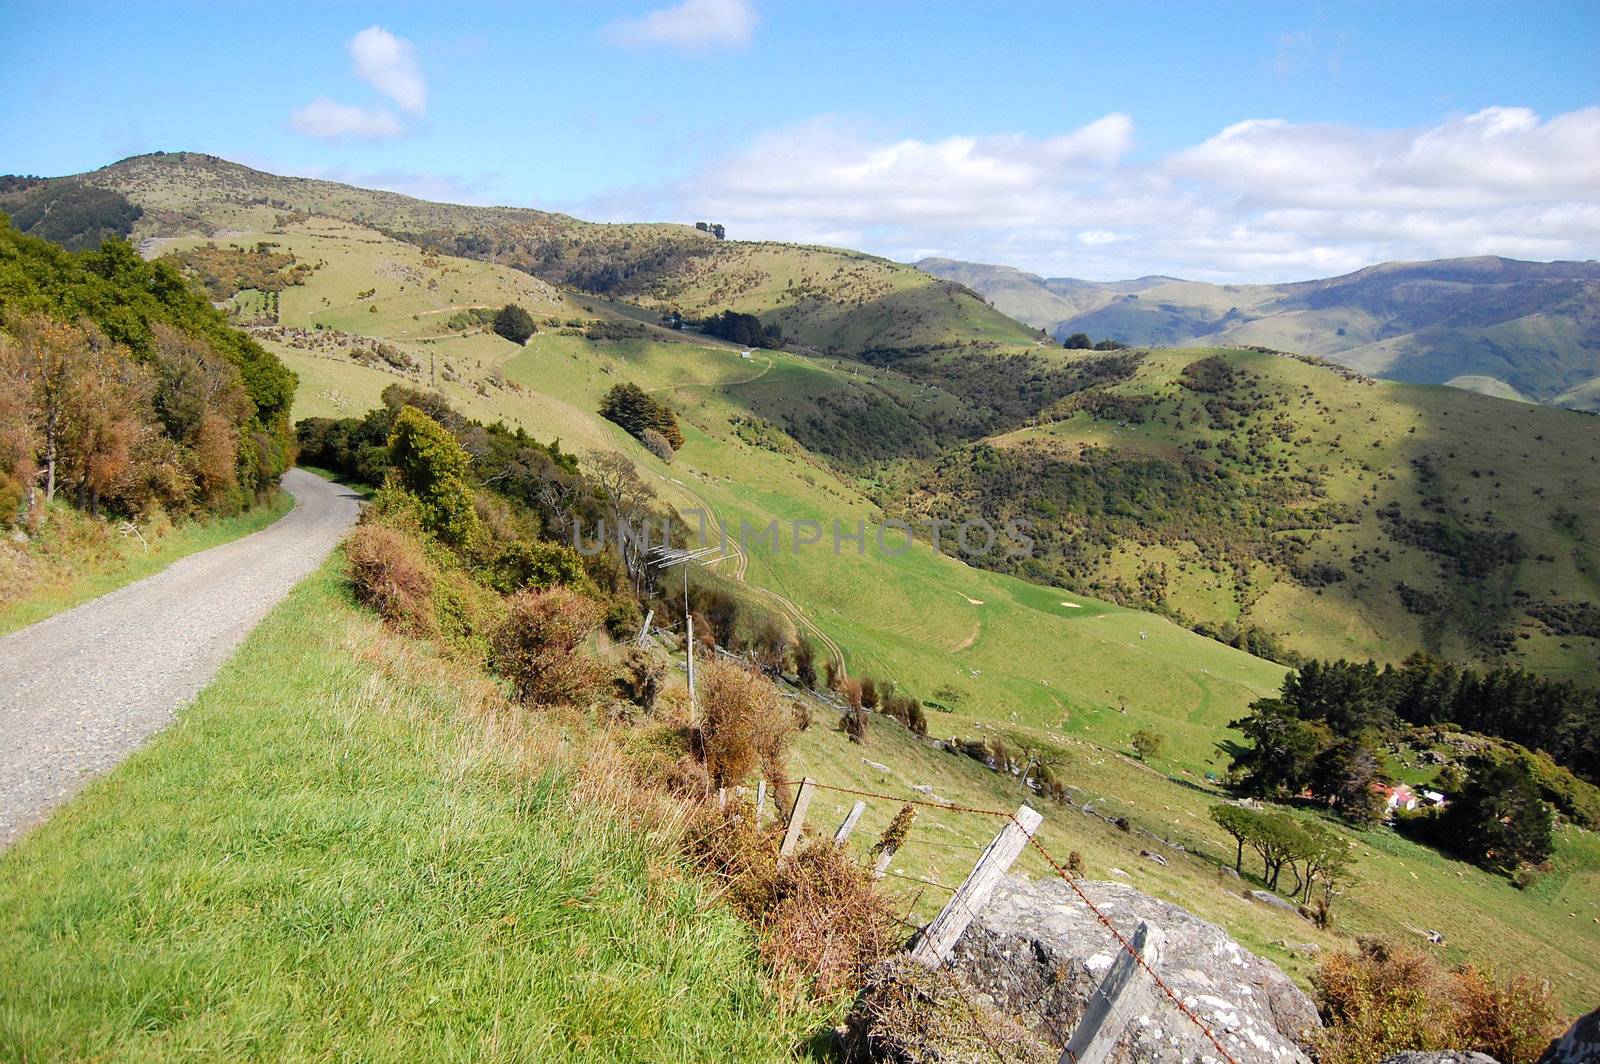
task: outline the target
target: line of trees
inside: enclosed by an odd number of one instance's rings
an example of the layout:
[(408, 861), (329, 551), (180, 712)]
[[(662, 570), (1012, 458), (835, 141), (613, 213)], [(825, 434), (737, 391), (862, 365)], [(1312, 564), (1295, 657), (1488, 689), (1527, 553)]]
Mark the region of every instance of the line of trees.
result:
[(704, 334), (748, 347), (760, 347), (775, 348), (782, 344), (782, 331), (776, 324), (764, 325), (756, 315), (742, 313), (727, 309), (704, 320), (700, 327)]
[[(1529, 706), (1549, 697), (1553, 713), (1572, 704), (1561, 697), (1582, 690), (1550, 683), (1510, 669), (1480, 675), (1418, 656), (1399, 667), (1380, 670), (1371, 664), (1310, 662), (1285, 678), (1281, 697), (1256, 700), (1245, 718), (1232, 722), (1247, 740), (1233, 758), (1232, 771), (1242, 790), (1265, 797), (1314, 796), (1349, 820), (1368, 824), (1384, 813), (1382, 763), (1377, 748), (1383, 736), (1407, 722), (1442, 723), (1445, 712), (1484, 704), (1490, 692), (1521, 691)], [(1448, 799), (1444, 809), (1401, 820), (1401, 827), (1418, 838), (1491, 868), (1508, 870), (1545, 860), (1553, 850), (1551, 802), (1586, 824), (1595, 821), (1594, 788), (1548, 760), (1509, 741), (1484, 739), (1489, 748), (1467, 760), (1464, 771), (1452, 767), (1435, 782)], [(1502, 724), (1519, 719), (1502, 705), (1493, 718)]]
[(1452, 724), (1462, 729), (1512, 741), (1530, 749), (1544, 751), (1556, 761), (1592, 782), (1600, 782), (1600, 690), (1543, 678), (1517, 668), (1504, 667), (1483, 671), (1462, 668), (1421, 652), (1408, 657), (1401, 665), (1379, 668), (1373, 663), (1307, 661), (1285, 680), (1281, 700), (1288, 711), (1301, 720), (1323, 723), (1337, 735), (1349, 737), (1367, 730), (1386, 731), (1402, 723), (1417, 725)]
[(1262, 862), (1262, 880), (1269, 889), (1278, 890), (1283, 872), (1287, 869), (1295, 880), (1288, 893), (1306, 904), (1310, 903), (1314, 889), (1320, 886), (1321, 892), (1317, 910), (1318, 921), (1326, 924), (1334, 895), (1349, 876), (1350, 848), (1334, 831), (1323, 825), (1276, 810), (1255, 810), (1232, 804), (1219, 804), (1210, 809), (1211, 819), (1237, 842), (1235, 871), (1242, 874), (1245, 848), (1252, 850)]

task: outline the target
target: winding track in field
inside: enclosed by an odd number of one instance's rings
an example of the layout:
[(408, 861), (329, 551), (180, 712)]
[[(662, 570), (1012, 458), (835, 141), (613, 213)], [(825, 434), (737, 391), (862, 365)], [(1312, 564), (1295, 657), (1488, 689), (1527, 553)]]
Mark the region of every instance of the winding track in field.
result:
[[(725, 536), (719, 542), (730, 552), (708, 563), (713, 565), (727, 558), (732, 558), (733, 566), (729, 574), (731, 578), (770, 600), (801, 629), (812, 634), (822, 643), (833, 662), (839, 676), (847, 676), (844, 654), (839, 644), (809, 618), (797, 604), (787, 597), (773, 590), (748, 581), (749, 556), (735, 536)], [(715, 517), (715, 512), (706, 501), (683, 482), (656, 474), (661, 479), (668, 482), (698, 506), (709, 521)]]
[(176, 711), (193, 699), (266, 613), (330, 554), (355, 521), (360, 501), (353, 492), (297, 468), (284, 475), (283, 486), (295, 497), (295, 508), (265, 530), (177, 561), (158, 573), (0, 639), (0, 837), (2, 849), (174, 721)]

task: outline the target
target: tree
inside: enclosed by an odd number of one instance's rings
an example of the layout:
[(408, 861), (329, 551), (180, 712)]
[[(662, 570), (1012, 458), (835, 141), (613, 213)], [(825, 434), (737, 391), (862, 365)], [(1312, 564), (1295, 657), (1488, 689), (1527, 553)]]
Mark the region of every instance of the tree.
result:
[(675, 415), (671, 409), (631, 382), (622, 382), (612, 387), (604, 397), (599, 412), (605, 418), (619, 425), (642, 442), (646, 442), (646, 431), (653, 430), (657, 431), (673, 449), (683, 446), (684, 438)]
[(596, 452), (589, 456), (587, 470), (609, 512), (611, 536), (621, 544), (621, 560), (636, 593), (644, 588), (649, 576), (647, 549), (664, 544), (648, 542), (655, 493), (639, 476), (632, 463), (622, 455), (614, 452)]
[(1278, 699), (1261, 699), (1251, 704), (1252, 715), (1229, 725), (1242, 730), (1252, 745), (1235, 755), (1232, 768), (1245, 774), (1247, 784), (1257, 793), (1297, 793), (1308, 781), (1314, 760), (1324, 745), (1323, 736), (1312, 726), (1299, 719), (1288, 705)]
[(507, 304), (496, 313), (492, 323), (492, 328), (495, 333), (514, 343), (525, 344), (536, 332), (536, 325), (532, 316), (527, 310), (516, 304)]
[(1332, 805), (1342, 816), (1359, 823), (1370, 823), (1382, 816), (1383, 804), (1374, 786), (1378, 781), (1380, 766), (1376, 752), (1361, 739), (1352, 738), (1336, 742), (1318, 755), (1313, 765), (1311, 781), (1314, 792), (1330, 799)]
[(454, 435), (426, 414), (409, 405), (400, 411), (389, 438), (389, 461), (397, 484), (418, 499), (423, 526), (448, 544), (465, 547), (478, 537), (479, 523), (467, 478), (471, 460)]
[(1154, 756), (1158, 753), (1164, 742), (1164, 737), (1146, 729), (1136, 730), (1131, 739), (1131, 746), (1142, 761)]
[(1353, 736), (1368, 728), (1385, 729), (1392, 726), (1395, 720), (1386, 683), (1373, 662), (1357, 663), (1345, 661), (1323, 662), (1312, 660), (1284, 678), (1282, 700), (1300, 719), (1324, 721), (1338, 736)]
[(1263, 860), (1263, 878), (1269, 889), (1277, 890), (1282, 869), (1313, 851), (1316, 845), (1310, 835), (1296, 818), (1282, 812), (1265, 812), (1257, 815), (1247, 841)]
[(1092, 341), (1086, 333), (1079, 332), (1070, 335), (1063, 340), (1063, 347), (1067, 349), (1080, 350), (1087, 350), (1093, 347)]
[(700, 326), (705, 334), (748, 347), (773, 347), (781, 342), (781, 330), (775, 325), (763, 326), (759, 318), (754, 315), (737, 312), (730, 309), (708, 318)]
[(1210, 808), (1210, 817), (1225, 832), (1235, 839), (1237, 845), (1235, 871), (1242, 872), (1242, 857), (1245, 846), (1252, 836), (1258, 814), (1241, 806), (1230, 804), (1220, 804)]
[(1440, 827), (1447, 843), (1470, 858), (1496, 868), (1509, 869), (1521, 863), (1539, 863), (1553, 852), (1552, 813), (1540, 796), (1538, 784), (1527, 765), (1516, 759), (1499, 760), (1481, 755), (1468, 760), (1466, 785), (1444, 811)]

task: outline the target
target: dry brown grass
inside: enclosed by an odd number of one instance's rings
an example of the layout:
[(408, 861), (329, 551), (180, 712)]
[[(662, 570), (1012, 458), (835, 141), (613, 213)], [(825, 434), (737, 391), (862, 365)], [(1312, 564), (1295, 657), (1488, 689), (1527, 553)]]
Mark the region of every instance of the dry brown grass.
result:
[(869, 872), (828, 840), (813, 838), (791, 858), (778, 861), (782, 827), (756, 827), (750, 804), (736, 801), (723, 811), (711, 803), (701, 803), (690, 812), (683, 844), (699, 868), (721, 886), (725, 898), (755, 929), (761, 952), (787, 993), (841, 1001), (858, 990), (872, 965), (902, 949), (906, 936), (895, 915), (892, 898), (879, 892)]
[(882, 961), (871, 969), (847, 1020), (843, 1059), (860, 1064), (877, 1061), (939, 1061), (954, 1064), (992, 1064), (995, 1060), (1044, 1063), (1056, 1061), (1059, 1052), (1045, 1045), (1011, 1019), (989, 1010), (960, 974), (946, 970), (935, 971), (903, 956)]
[(1559, 1017), (1549, 986), (1522, 974), (1504, 981), (1471, 966), (1448, 972), (1432, 956), (1410, 948), (1363, 939), (1357, 952), (1332, 954), (1323, 960), (1312, 976), (1327, 1024), (1317, 1056), (1321, 1064), (1376, 1064), (1394, 1053), (1410, 1050), (1476, 1051), (1486, 1053), (1506, 1064), (1531, 1064), (1559, 1030)]

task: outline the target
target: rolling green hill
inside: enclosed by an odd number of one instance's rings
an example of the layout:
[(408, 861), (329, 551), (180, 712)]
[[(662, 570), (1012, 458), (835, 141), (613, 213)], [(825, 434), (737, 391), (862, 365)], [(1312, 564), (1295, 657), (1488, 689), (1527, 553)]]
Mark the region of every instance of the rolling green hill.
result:
[[(1368, 337), (1382, 320), (1419, 328), (1462, 317), (1463, 290), (1481, 296), (1473, 321), (1546, 311), (1586, 292), (1583, 264), (1528, 265), (1495, 259), (1383, 267), (1322, 283), (1224, 288), (1154, 277), (1104, 287), (948, 262), (951, 282), (855, 251), (721, 240), (686, 225), (600, 225), (534, 210), (453, 206), (312, 180), (277, 177), (205, 155), (142, 155), (70, 181), (137, 206), (133, 234), (149, 254), (178, 254), (206, 283), (265, 284), (230, 296), (235, 316), (300, 373), (302, 413), (364, 410), (396, 376), (447, 388), (475, 417), (504, 418), (537, 409), (566, 441), (587, 446), (605, 439), (588, 414), (603, 387), (646, 364), (674, 367), (658, 386), (689, 376), (694, 401), (723, 386), (700, 380), (710, 350), (745, 384), (722, 392), (722, 431), (795, 456), (813, 478), (907, 516), (1025, 516), (1039, 527), (1040, 551), (1026, 566), (991, 557), (978, 561), (1166, 615), (1262, 651), (1397, 659), (1426, 648), (1469, 662), (1510, 662), (1577, 679), (1596, 679), (1600, 640), (1570, 618), (1600, 598), (1597, 437), (1588, 417), (1444, 389), (1380, 383), (1327, 366), (1257, 352), (1218, 352), (1225, 374), (1216, 388), (1185, 376), (1209, 351), (1078, 355), (1064, 352), (971, 294), (992, 272), (1102, 318), (1132, 321), (1156, 311), (1173, 343), (1196, 344), (1163, 305), (1215, 322), (1235, 311), (1236, 329), (1366, 308)], [(763, 355), (765, 369), (699, 334), (660, 327), (667, 307), (692, 318), (733, 307), (782, 328), (790, 355)], [(464, 311), (511, 301), (528, 306), (543, 326), (526, 350), (457, 319)], [(1503, 376), (1450, 377), (1489, 394), (1512, 394)], [(544, 381), (526, 375), (553, 357), (569, 371)], [(282, 275), (265, 281), (254, 274), (269, 260)], [(1276, 308), (1252, 319), (1240, 306)], [(1547, 395), (1549, 380), (1520, 395)]]
[[(1580, 553), (1600, 532), (1581, 495), (1591, 484), (1581, 415), (1501, 402), (1447, 389), (1378, 384), (1309, 363), (1257, 353), (1224, 353), (1232, 377), (1214, 393), (1184, 387), (1182, 373), (1206, 352), (1067, 355), (964, 295), (848, 253), (716, 242), (673, 226), (662, 239), (704, 245), (776, 281), (734, 286), (696, 257), (681, 279), (704, 305), (752, 309), (793, 336), (840, 337), (838, 354), (817, 345), (749, 352), (694, 332), (661, 328), (655, 296), (600, 295), (484, 258), (467, 257), (332, 213), (295, 210), (189, 189), (178, 168), (126, 193), (145, 210), (134, 232), (147, 251), (212, 272), (225, 289), (249, 281), (225, 300), (231, 315), (300, 376), (294, 416), (359, 414), (392, 382), (436, 387), (467, 416), (516, 425), (579, 454), (596, 449), (626, 452), (668, 503), (710, 509), (733, 530), (780, 521), (780, 551), (732, 550), (714, 566), (842, 648), (852, 672), (896, 678), (908, 692), (939, 702), (928, 712), (933, 736), (1020, 739), (1060, 746), (1076, 801), (1137, 825), (1129, 834), (1067, 806), (1049, 807), (1042, 837), (1057, 855), (1079, 849), (1098, 878), (1119, 867), (1136, 884), (1226, 925), (1250, 945), (1302, 975), (1309, 961), (1286, 942), (1340, 943), (1293, 914), (1245, 900), (1208, 859), (1230, 847), (1205, 816), (1222, 791), (1204, 777), (1228, 764), (1229, 721), (1280, 684), (1284, 668), (1149, 613), (1063, 589), (1044, 572), (1018, 576), (971, 567), (920, 543), (903, 553), (793, 549), (792, 521), (872, 521), (963, 487), (952, 471), (977, 450), (1075, 456), (1090, 441), (1122, 460), (1146, 455), (1181, 463), (1199, 440), (1231, 493), (1200, 500), (1247, 498), (1311, 469), (1328, 496), (1285, 501), (1286, 508), (1356, 507), (1360, 520), (1319, 530), (1308, 556), (1350, 567), (1341, 550), (1385, 534), (1383, 520), (1366, 514), (1397, 500), (1408, 518), (1423, 520), (1414, 455), (1440, 451), (1447, 499), (1470, 489), (1478, 498), (1463, 519), (1503, 504), (1543, 551), (1567, 534), (1555, 581), (1569, 598), (1594, 597), (1575, 583)], [(1583, 914), (1600, 891), (1600, 861), (1589, 833), (1564, 827), (1551, 873), (1531, 892), (1379, 830), (1349, 833), (1360, 876), (1340, 904), (1342, 929), (1406, 937), (1422, 926), (1444, 931), (1450, 958), (1480, 958), (1550, 972), (1574, 1006), (1600, 990), (1600, 939)], [(794, 768), (830, 783), (898, 793), (923, 785), (956, 802), (1007, 807), (1032, 798), (1021, 785), (875, 719), (865, 750), (820, 723), (804, 734)], [(1377, 568), (1312, 590), (1263, 563), (1247, 567), (1250, 622), (1312, 631), (1325, 647), (1380, 639), (1355, 624), (1388, 624), (1395, 641), (1422, 640), (1417, 617), (1369, 595), (1390, 595)], [(1129, 534), (1102, 571), (1136, 580), (1145, 557), (1168, 557), (1170, 608), (1227, 619), (1238, 604), (1230, 567), (1206, 575), (1198, 544), (1145, 542)], [(687, 439), (669, 466), (596, 414), (602, 394), (627, 379), (675, 407)], [(908, 879), (949, 883), (993, 825), (931, 817), (895, 866)], [(540, 329), (525, 347), (500, 339), (465, 312), (514, 301), (530, 309)], [(1116, 502), (1142, 524), (1181, 504), (1227, 528), (1210, 510), (1170, 495), (1159, 480)], [(1372, 566), (1413, 567), (1432, 593), (1440, 558), (1406, 542)], [(1168, 736), (1167, 751), (1145, 767), (1125, 755), (1130, 734), (1143, 727)], [(1517, 641), (1567, 669), (1593, 642), (1568, 650), (1544, 634)], [(834, 297), (793, 297), (788, 277), (829, 279)], [(1162, 866), (1139, 856), (1152, 841), (1141, 830), (1178, 842)], [(900, 287), (857, 302), (842, 295), (872, 278)], [(309, 183), (299, 195), (342, 203), (358, 194)], [(939, 894), (897, 881), (909, 906), (938, 904)], [(1567, 532), (1543, 530), (1561, 497), (1574, 516)], [(893, 810), (874, 803), (858, 837), (866, 841)], [(1267, 544), (1282, 534), (1251, 525), (1233, 538)], [(827, 793), (813, 807), (818, 822), (844, 812)], [(1280, 415), (1304, 426), (1280, 439)], [(886, 321), (905, 331), (885, 343)], [(920, 301), (924, 319), (901, 317)]]
[(1595, 381), (1600, 380), (1600, 264), (1593, 262), (1527, 262), (1486, 256), (1433, 262), (1386, 263), (1335, 278), (1279, 285), (1216, 285), (1159, 277), (1108, 283), (1042, 277), (1003, 267), (930, 258), (916, 264), (931, 274), (968, 285), (1005, 312), (1060, 337), (1076, 332), (1156, 346), (1262, 346), (1320, 356), (1369, 374), (1416, 383), (1456, 383), (1480, 391), (1593, 410)]

